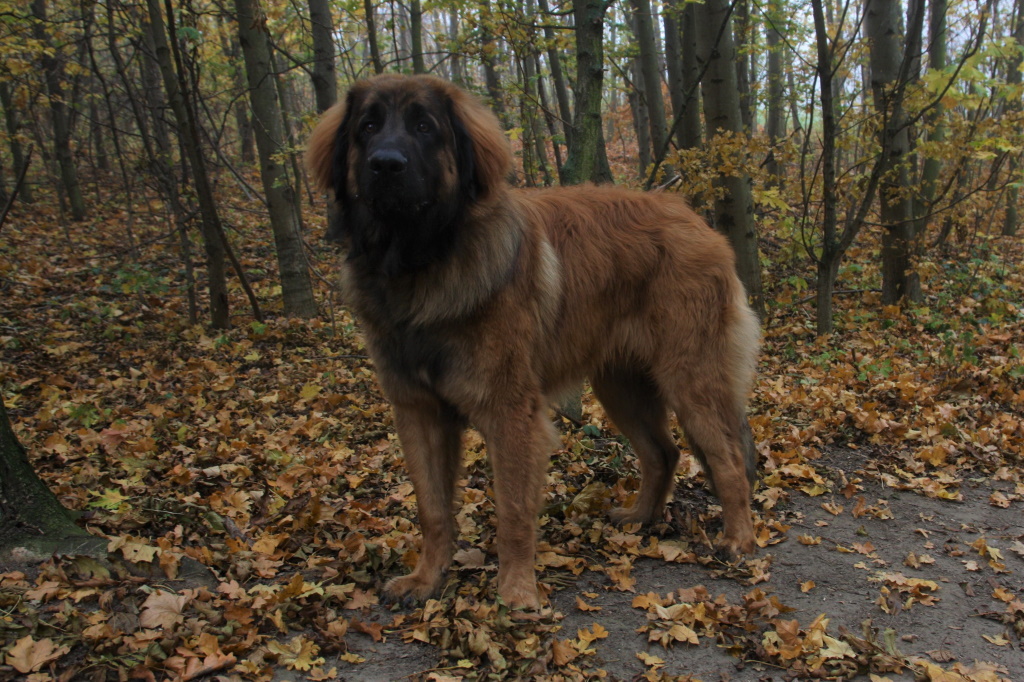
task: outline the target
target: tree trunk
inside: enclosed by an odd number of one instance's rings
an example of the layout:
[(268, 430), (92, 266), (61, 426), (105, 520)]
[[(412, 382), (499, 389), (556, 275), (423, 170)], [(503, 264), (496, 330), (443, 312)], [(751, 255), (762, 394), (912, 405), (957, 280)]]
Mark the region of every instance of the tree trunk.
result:
[(561, 120), (560, 128), (563, 132), (565, 146), (570, 144), (572, 129), (572, 111), (560, 52), (556, 47), (555, 33), (551, 24), (554, 19), (550, 12), (547, 0), (539, 0), (539, 6), (545, 18), (544, 23), (544, 33), (547, 46), (547, 54), (553, 87), (558, 104), (558, 109)]
[(482, 0), (481, 6), (480, 31), (480, 39), (483, 46), (482, 57), (486, 88), (491, 107), (498, 117), (502, 124), (507, 130), (510, 126), (505, 108), (503, 93), (501, 89), (500, 78), (497, 68), (499, 46), (489, 28), (492, 21), (490, 0)]
[[(195, 115), (186, 98), (180, 63), (176, 66), (160, 6), (158, 0), (147, 0), (151, 34), (166, 93), (178, 124), (179, 138), (185, 150), (192, 169), (197, 198), (199, 202), (203, 237), (207, 258), (207, 274), (211, 315), (211, 325), (216, 328), (226, 328), (230, 326), (229, 307), (226, 283), (222, 229), (207, 171)], [(173, 10), (170, 5), (171, 0), (167, 0), (167, 18), (174, 18)]]
[(577, 53), (577, 71), (572, 141), (568, 149), (567, 158), (562, 176), (566, 184), (577, 184), (588, 181), (597, 183), (612, 182), (612, 175), (608, 163), (602, 127), (601, 112), (602, 87), (604, 74), (603, 49), (604, 16), (608, 7), (605, 0), (581, 0), (573, 4)]
[(833, 312), (832, 295), (840, 261), (845, 250), (837, 238), (837, 206), (835, 148), (837, 129), (833, 84), (833, 60), (822, 7), (822, 0), (812, 0), (817, 52), (817, 70), (821, 96), (822, 118), (822, 140), (821, 163), (823, 183), (822, 188), (822, 248), (817, 270), (816, 309), (816, 331), (819, 336), (833, 332)]
[[(719, 131), (741, 133), (743, 129), (735, 64), (736, 55), (730, 28), (729, 5), (725, 0), (706, 0), (698, 9), (698, 58), (706, 67), (702, 85), (705, 118), (709, 140)], [(714, 214), (717, 228), (728, 236), (736, 254), (738, 274), (759, 313), (764, 311), (758, 244), (753, 218), (753, 204), (750, 178), (744, 174), (719, 175), (714, 183), (725, 191), (715, 200)]]
[[(314, 55), (314, 62), (312, 76), (317, 112), (322, 113), (333, 105), (337, 100), (337, 79), (335, 65), (335, 49), (333, 37), (334, 25), (328, 0), (309, 0), (309, 5)], [(326, 203), (328, 231), (339, 219), (338, 205), (331, 197)]]
[(384, 70), (377, 35), (375, 16), (375, 9), (372, 0), (364, 0), (364, 9), (367, 28), (367, 41), (369, 45), (372, 65), (375, 74), (382, 74)]
[(782, 172), (775, 148), (785, 134), (784, 123), (783, 78), (784, 80), (782, 54), (783, 47), (781, 34), (777, 26), (782, 19), (779, 0), (771, 0), (768, 5), (768, 13), (766, 31), (766, 41), (768, 49), (767, 66), (767, 88), (768, 94), (766, 132), (772, 147), (766, 164), (770, 182), (779, 186), (783, 184)]
[[(68, 109), (65, 103), (62, 82), (64, 78), (62, 63), (46, 49), (40, 59), (50, 107), (54, 139), (54, 153), (58, 163), (61, 183), (69, 203), (72, 218), (77, 221), (84, 220), (87, 215), (71, 148), (71, 135)], [(33, 31), (36, 39), (43, 45), (49, 45), (51, 42), (45, 28), (47, 17), (46, 0), (32, 0), (31, 7), (34, 18)]]
[[(665, 109), (661, 86), (662, 82), (659, 52), (655, 34), (650, 0), (629, 0), (633, 10), (635, 33), (639, 42), (639, 69), (643, 82), (642, 96), (646, 101), (650, 139), (655, 159), (661, 160), (667, 150), (667, 133), (668, 127), (665, 114)], [(643, 171), (647, 170), (646, 164)]]
[(748, 57), (749, 52), (750, 18), (749, 3), (745, 0), (736, 0), (734, 14), (733, 28), (735, 51), (735, 65), (740, 111), (743, 128), (748, 134), (752, 132), (752, 113), (751, 76)]
[(666, 0), (663, 9), (663, 20), (665, 61), (668, 77), (668, 87), (672, 111), (673, 120), (677, 127), (668, 133), (675, 137), (677, 147), (683, 148), (682, 127), (679, 123), (684, 106), (685, 89), (683, 81), (681, 19), (681, 0)]
[(240, 42), (245, 61), (254, 129), (264, 190), (277, 254), (285, 314), (311, 318), (318, 313), (297, 218), (297, 195), (288, 180), (287, 170), (280, 157), (281, 146), (287, 141), (276, 91), (274, 75), (272, 70), (269, 38), (263, 17), (257, 15), (253, 0), (235, 0)]
[[(1006, 236), (1015, 236), (1018, 231), (1018, 203), (1020, 176), (1020, 154), (1010, 154), (1007, 173), (1009, 182), (1006, 193), (1006, 202), (1002, 234)], [(1021, 68), (1024, 61), (1024, 16), (1024, 0), (1017, 0), (1015, 5), (1013, 37), (1018, 51), (1015, 56), (1010, 59), (1008, 64), (1007, 81), (1018, 93), (1022, 78)], [(1024, 107), (1018, 98), (1007, 102), (1007, 108), (1015, 112), (1020, 112)]]
[[(629, 60), (629, 76), (632, 81), (631, 85), (628, 89), (628, 100), (632, 116), (633, 128), (637, 143), (638, 171), (639, 177), (645, 177), (652, 162), (652, 149), (650, 112), (646, 95), (646, 82), (643, 75), (640, 56), (636, 55)], [(636, 13), (632, 12), (629, 17), (629, 26), (638, 42)]]
[(703, 143), (702, 126), (700, 112), (699, 66), (697, 58), (697, 3), (686, 2), (682, 13), (682, 73), (684, 94), (683, 113), (679, 127), (682, 148), (693, 149), (701, 147)]
[(106, 544), (104, 540), (92, 536), (74, 523), (72, 514), (65, 508), (36, 474), (29, 461), (25, 450), (15, 435), (4, 404), (0, 398), (0, 549), (4, 554), (16, 547), (26, 548), (34, 556), (42, 559), (59, 550), (65, 553), (75, 553), (88, 544), (92, 552)]
[[(875, 109), (883, 124), (880, 130), (882, 154), (885, 173), (879, 188), (880, 217), (884, 230), (882, 244), (882, 300), (884, 304), (895, 304), (906, 297), (917, 298), (919, 292), (913, 272), (912, 257), (914, 229), (910, 174), (907, 159), (910, 149), (908, 123), (903, 104), (903, 94), (909, 75), (908, 61), (915, 55), (913, 38), (914, 21), (909, 26), (906, 51), (900, 32), (900, 4), (891, 0), (866, 0), (865, 31), (870, 43), (871, 82)], [(924, 8), (919, 0), (912, 0), (912, 16)], [(923, 17), (916, 17), (918, 36)]]
[[(921, 193), (914, 205), (915, 215), (915, 234), (922, 240), (931, 220), (942, 164), (938, 156), (925, 156), (921, 178)], [(947, 53), (946, 0), (930, 0), (929, 57), (929, 70), (940, 71), (945, 68)], [(945, 139), (944, 108), (941, 100), (938, 100), (926, 118), (929, 142), (941, 143)]]
[[(25, 167), (25, 154), (19, 138), (19, 132), (20, 124), (17, 110), (14, 106), (9, 83), (0, 79), (0, 104), (4, 108), (5, 125), (8, 137), (8, 142), (13, 166), (16, 170)], [(31, 183), (25, 182), (18, 195), (21, 201), (29, 204), (35, 202), (31, 189)]]
[(417, 74), (426, 73), (423, 51), (422, 9), (420, 0), (409, 0), (410, 18), (410, 30), (411, 56), (413, 64), (413, 72)]

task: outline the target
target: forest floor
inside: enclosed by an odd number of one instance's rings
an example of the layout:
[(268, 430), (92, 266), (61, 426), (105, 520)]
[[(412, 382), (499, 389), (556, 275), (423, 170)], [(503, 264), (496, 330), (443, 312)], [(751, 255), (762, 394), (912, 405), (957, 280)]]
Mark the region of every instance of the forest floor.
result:
[[(234, 328), (223, 332), (188, 323), (180, 266), (159, 203), (128, 213), (113, 202), (86, 224), (65, 227), (45, 206), (14, 213), (0, 233), (0, 391), (39, 474), (91, 532), (109, 538), (114, 564), (66, 555), (26, 568), (9, 554), (0, 561), (0, 679), (59, 680), (172, 679), (264, 680), (525, 679), (841, 679), (1024, 680), (1024, 363), (1024, 275), (1021, 243), (979, 234), (952, 257), (921, 264), (925, 303), (901, 309), (879, 304), (870, 239), (844, 270), (834, 335), (815, 338), (805, 287), (811, 272), (768, 248), (771, 309), (750, 417), (763, 473), (755, 497), (759, 552), (732, 565), (719, 562), (712, 551), (721, 513), (693, 459), (684, 453), (674, 499), (662, 521), (649, 527), (615, 527), (607, 522), (607, 508), (627, 502), (637, 486), (634, 456), (587, 393), (583, 429), (561, 422), (562, 448), (553, 453), (540, 531), (539, 576), (548, 604), (539, 613), (513, 613), (495, 601), (494, 518), (485, 444), (469, 431), (456, 563), (441, 598), (416, 605), (382, 603), (380, 587), (415, 562), (419, 540), (413, 496), (390, 417), (354, 323), (318, 279), (325, 316), (308, 322), (280, 317), (270, 233), (250, 206), (224, 200), (224, 217), (242, 264), (269, 317), (256, 323), (233, 285)], [(318, 272), (329, 273), (333, 255), (310, 252)]]

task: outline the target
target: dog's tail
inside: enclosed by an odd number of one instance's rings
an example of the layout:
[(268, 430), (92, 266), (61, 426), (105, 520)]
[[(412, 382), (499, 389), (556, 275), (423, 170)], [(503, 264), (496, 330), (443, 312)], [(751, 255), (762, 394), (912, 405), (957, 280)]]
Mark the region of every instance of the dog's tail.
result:
[(728, 349), (729, 375), (732, 382), (731, 391), (735, 401), (735, 409), (739, 418), (741, 446), (744, 454), (748, 478), (753, 485), (757, 472), (755, 447), (752, 433), (747, 416), (747, 402), (754, 383), (761, 337), (759, 320), (748, 304), (743, 285), (738, 282), (732, 304), (733, 313), (728, 333)]

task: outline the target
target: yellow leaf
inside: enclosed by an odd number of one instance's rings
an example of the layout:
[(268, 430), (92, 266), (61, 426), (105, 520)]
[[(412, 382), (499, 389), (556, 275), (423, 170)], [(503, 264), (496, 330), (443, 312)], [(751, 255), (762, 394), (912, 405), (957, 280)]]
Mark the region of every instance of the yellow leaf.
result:
[(676, 641), (685, 642), (696, 645), (699, 641), (697, 634), (690, 628), (681, 624), (675, 624), (668, 632)]
[(1002, 635), (998, 635), (994, 637), (984, 634), (981, 636), (987, 641), (997, 646), (1006, 646), (1010, 642)]
[(800, 588), (801, 592), (806, 593), (815, 588), (816, 586), (814, 581), (809, 580), (800, 584)]
[(56, 647), (53, 641), (48, 638), (36, 641), (29, 635), (16, 642), (6, 656), (6, 663), (22, 673), (29, 673), (40, 669), (44, 664), (57, 659), (69, 652), (70, 648), (66, 646)]
[(182, 613), (184, 608), (189, 601), (189, 597), (159, 590), (150, 595), (143, 604), (142, 610), (140, 614), (140, 625), (145, 628), (160, 629), (170, 629), (184, 620)]
[(268, 650), (277, 655), (279, 663), (283, 664), (289, 669), (308, 671), (313, 665), (322, 665), (325, 660), (321, 657), (316, 657), (320, 647), (300, 634), (291, 640), (286, 645), (274, 640), (270, 641), (267, 645)]
[(303, 400), (308, 401), (316, 397), (322, 389), (322, 386), (311, 383), (306, 383), (300, 391), (300, 398)]
[(651, 666), (661, 666), (665, 665), (665, 661), (660, 657), (644, 652), (637, 652), (635, 656), (646, 665)]
[(582, 646), (586, 647), (592, 642), (598, 639), (602, 639), (608, 637), (608, 631), (598, 623), (594, 623), (590, 629), (582, 629), (578, 630), (577, 634)]

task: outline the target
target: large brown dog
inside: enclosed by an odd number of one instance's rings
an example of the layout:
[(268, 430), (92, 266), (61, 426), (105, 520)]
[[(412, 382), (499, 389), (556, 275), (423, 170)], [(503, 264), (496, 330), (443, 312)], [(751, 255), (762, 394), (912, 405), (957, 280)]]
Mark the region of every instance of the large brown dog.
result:
[(461, 433), (472, 422), (485, 437), (495, 478), (500, 597), (513, 606), (539, 606), (534, 570), (536, 521), (555, 434), (548, 415), (549, 401), (587, 377), (612, 420), (631, 441), (639, 459), (643, 481), (634, 506), (611, 512), (617, 522), (645, 522), (660, 515), (673, 488), (679, 452), (670, 432), (668, 410), (673, 409), (722, 502), (725, 526), (721, 547), (732, 554), (751, 552), (755, 546), (750, 499), (755, 460), (744, 409), (755, 369), (760, 330), (736, 275), (731, 247), (677, 197), (590, 186), (531, 191), (512, 190), (506, 183), (512, 154), (495, 116), (475, 97), (435, 77), (385, 75), (354, 84), (342, 103), (326, 112), (310, 138), (307, 163), (320, 188), (333, 191), (340, 210), (339, 236), (345, 247), (343, 290), (362, 325), (383, 390), (394, 405), (395, 421), (416, 495), (423, 534), (422, 555), (413, 573), (388, 583), (389, 595), (425, 597), (439, 589), (452, 557), (455, 534), (453, 499), (461, 464)]

